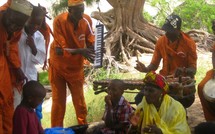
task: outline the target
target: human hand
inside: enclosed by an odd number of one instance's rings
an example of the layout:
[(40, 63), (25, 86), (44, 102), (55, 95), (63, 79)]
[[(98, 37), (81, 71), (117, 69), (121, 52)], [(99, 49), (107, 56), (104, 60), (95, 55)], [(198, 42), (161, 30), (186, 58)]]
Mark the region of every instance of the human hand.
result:
[(33, 55), (35, 56), (37, 54), (37, 50), (33, 39), (32, 36), (28, 35), (27, 40), (26, 38), (26, 43), (31, 49)]
[(94, 62), (95, 54), (95, 52), (93, 48), (83, 48), (73, 49), (69, 48), (65, 48), (63, 49), (70, 53), (74, 55), (76, 54), (80, 54), (86, 58), (86, 59), (92, 63)]
[(136, 61), (137, 63), (135, 67), (134, 68), (139, 71), (142, 72), (148, 72), (148, 68), (142, 63), (140, 61)]
[(134, 111), (130, 116), (129, 118), (130, 122), (133, 126), (137, 126), (140, 119), (140, 113), (136, 113), (135, 115)]
[(22, 68), (17, 68), (13, 70), (15, 71), (14, 72), (16, 79), (16, 83), (19, 83), (25, 81), (27, 82), (29, 80), (27, 78), (21, 69)]
[(82, 49), (80, 54), (86, 58), (89, 62), (94, 63), (95, 53), (94, 48), (86, 48)]
[(152, 124), (154, 125), (148, 125), (145, 127), (144, 127), (142, 131), (145, 133), (149, 133), (158, 134), (163, 134), (160, 128), (157, 127), (156, 124)]
[(48, 70), (47, 60), (45, 60), (42, 68), (44, 70)]
[(105, 98), (105, 102), (109, 108), (112, 108), (111, 95), (106, 95)]
[(174, 77), (178, 77), (183, 74), (186, 68), (180, 67), (178, 67), (175, 71)]

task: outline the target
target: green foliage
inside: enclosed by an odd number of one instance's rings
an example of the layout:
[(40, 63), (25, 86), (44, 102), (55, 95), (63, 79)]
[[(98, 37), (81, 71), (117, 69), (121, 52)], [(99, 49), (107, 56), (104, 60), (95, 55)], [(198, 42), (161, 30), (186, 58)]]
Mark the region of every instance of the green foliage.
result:
[[(164, 22), (166, 17), (170, 14), (174, 13), (179, 15), (182, 19), (183, 21), (182, 25), (182, 29), (185, 31), (187, 31), (191, 29), (201, 29), (209, 32), (212, 33), (211, 26), (211, 22), (214, 18), (215, 20), (215, 10), (214, 5), (211, 5), (206, 2), (204, 1), (206, 0), (148, 0), (147, 2), (153, 7), (155, 7), (158, 11), (158, 12), (154, 18), (155, 19), (154, 23), (159, 26), (161, 27), (162, 26)], [(215, 2), (214, 0), (213, 0), (210, 1), (213, 3)]]
[(154, 21), (152, 16), (147, 12), (144, 12), (143, 14), (145, 20), (146, 18), (147, 23), (148, 22), (154, 23), (152, 22)]
[(182, 5), (175, 8), (174, 12), (177, 14), (182, 18), (183, 22), (182, 24), (184, 25), (181, 27), (185, 29), (183, 30), (196, 29), (201, 29), (209, 32), (212, 33), (211, 27), (211, 23), (214, 18), (215, 20), (215, 9), (213, 5), (209, 5), (209, 4), (204, 1), (206, 0), (197, 0), (199, 1), (193, 0), (186, 0), (186, 2), (182, 4)]
[[(63, 12), (67, 11), (68, 4), (68, 0), (57, 0), (59, 1), (55, 1), (52, 5), (52, 9), (53, 11), (52, 16), (54, 16), (54, 17), (58, 15)], [(87, 5), (91, 5), (95, 2), (99, 2), (101, 0), (85, 0), (86, 4)]]
[(166, 17), (173, 12), (173, 10), (177, 4), (176, 5), (176, 1), (178, 3), (182, 0), (176, 0), (178, 1), (174, 0), (147, 0), (146, 2), (152, 7), (156, 9), (158, 11), (156, 15), (152, 18), (154, 18), (154, 23), (159, 26), (161, 27), (162, 26), (164, 22)]
[(48, 72), (46, 71), (42, 72), (40, 72), (39, 75), (39, 82), (44, 85), (48, 85), (49, 83), (48, 76)]
[(68, 0), (59, 0), (55, 2), (52, 4), (52, 9), (53, 13), (52, 14), (54, 17), (60, 14), (61, 13), (66, 11), (67, 10)]

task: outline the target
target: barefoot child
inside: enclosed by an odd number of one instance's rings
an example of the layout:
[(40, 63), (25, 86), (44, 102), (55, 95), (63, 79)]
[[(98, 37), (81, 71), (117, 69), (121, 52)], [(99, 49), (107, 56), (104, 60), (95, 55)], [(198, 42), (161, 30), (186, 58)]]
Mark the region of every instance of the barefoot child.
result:
[(13, 134), (44, 134), (43, 128), (42, 127), (38, 119), (34, 110), (39, 104), (41, 104), (46, 94), (46, 91), (44, 87), (39, 82), (35, 81), (30, 81), (26, 83), (23, 88), (22, 99), (21, 103), (18, 106), (15, 111), (13, 119)]

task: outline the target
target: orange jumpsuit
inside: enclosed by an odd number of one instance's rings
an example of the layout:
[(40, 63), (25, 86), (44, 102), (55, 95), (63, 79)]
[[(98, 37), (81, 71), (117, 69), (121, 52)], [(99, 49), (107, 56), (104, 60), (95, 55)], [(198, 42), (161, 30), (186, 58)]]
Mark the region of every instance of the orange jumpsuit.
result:
[[(181, 36), (179, 40), (177, 40), (174, 42), (170, 43), (166, 36), (162, 36), (157, 42), (156, 45), (152, 59), (151, 64), (156, 65), (154, 66), (159, 66), (161, 59), (163, 60), (163, 66), (161, 70), (160, 69), (160, 74), (164, 76), (170, 75), (174, 74), (175, 70), (179, 67), (186, 67), (184, 68), (192, 67), (196, 69), (197, 63), (197, 58), (196, 47), (195, 43), (189, 36), (182, 32), (181, 31)], [(183, 52), (184, 54), (184, 56), (180, 56), (179, 53), (180, 53)]]
[(88, 46), (93, 45), (95, 39), (93, 34), (91, 30), (92, 26), (92, 21), (89, 16), (84, 14), (83, 17), (86, 18), (79, 21), (78, 28), (75, 30), (72, 22), (68, 18), (68, 13), (63, 13), (55, 18), (53, 25), (54, 29), (54, 40), (50, 48), (49, 79), (51, 84), (52, 90), (52, 99), (53, 101), (51, 115), (51, 126), (54, 127), (59, 126), (63, 126), (63, 121), (65, 113), (66, 101), (66, 84), (70, 90), (72, 97), (73, 104), (75, 108), (76, 116), (79, 124), (86, 124), (87, 109), (86, 107), (83, 90), (84, 77), (83, 66), (84, 57), (81, 54), (73, 55), (64, 50), (62, 55), (58, 55), (56, 52), (56, 47), (65, 48), (84, 48)]
[(39, 29), (39, 30), (42, 34), (44, 36), (46, 48), (46, 50), (47, 52), (50, 40), (50, 36), (51, 30), (48, 24), (46, 22), (46, 27), (44, 28)]
[[(205, 84), (212, 78), (213, 78), (213, 74), (214, 72), (213, 70), (209, 70), (206, 74), (206, 75), (203, 79), (198, 85), (198, 93), (201, 103), (203, 110), (203, 111), (206, 121), (215, 121), (215, 111), (213, 111), (213, 110), (207, 102), (203, 95), (203, 89)], [(215, 45), (214, 43), (213, 50), (211, 51), (215, 51)]]
[(0, 11), (5, 10), (10, 6), (12, 0), (8, 0), (5, 4), (0, 7)]
[[(43, 28), (43, 27), (39, 30), (42, 34), (44, 36), (45, 42), (46, 52), (46, 56), (47, 56), (48, 50), (49, 45), (50, 41), (50, 35), (52, 31), (51, 30), (51, 29), (47, 23), (46, 22), (46, 27)], [(47, 57), (46, 58), (46, 59), (44, 63), (44, 67), (46, 67), (47, 63)]]
[(13, 96), (12, 83), (9, 69), (9, 65), (12, 68), (18, 68), (22, 65), (21, 64), (18, 57), (18, 48), (17, 44), (21, 36), (21, 32), (15, 32), (10, 41), (7, 40), (8, 36), (7, 32), (2, 23), (2, 12), (0, 12), (0, 59), (0, 134), (12, 134), (12, 124), (14, 108), (13, 105)]

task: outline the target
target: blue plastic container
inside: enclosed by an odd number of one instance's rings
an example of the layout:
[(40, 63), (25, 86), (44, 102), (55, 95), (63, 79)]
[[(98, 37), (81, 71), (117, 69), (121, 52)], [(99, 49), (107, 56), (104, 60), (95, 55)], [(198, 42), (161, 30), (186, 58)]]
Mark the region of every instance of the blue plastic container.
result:
[(49, 128), (45, 129), (45, 134), (75, 134), (75, 132), (70, 128), (69, 128), (55, 127), (53, 128)]

